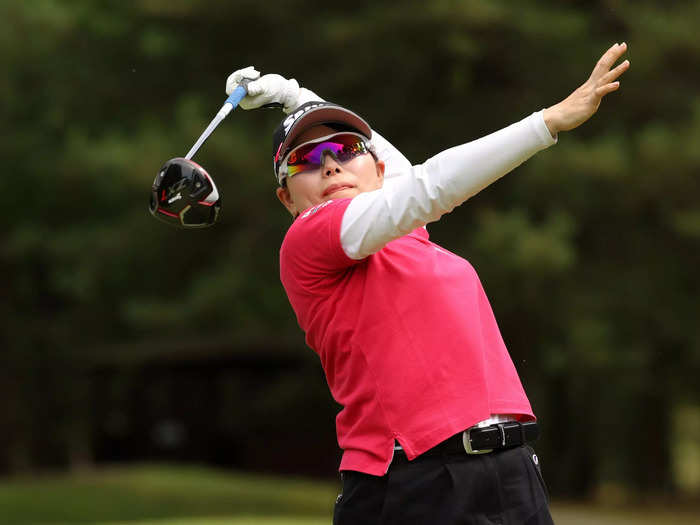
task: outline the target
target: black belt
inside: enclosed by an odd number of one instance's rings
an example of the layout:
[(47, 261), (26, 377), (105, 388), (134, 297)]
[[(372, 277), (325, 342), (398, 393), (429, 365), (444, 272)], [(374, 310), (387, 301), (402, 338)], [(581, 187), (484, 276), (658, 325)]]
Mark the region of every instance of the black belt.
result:
[[(474, 427), (451, 437), (420, 455), (419, 458), (445, 455), (470, 454), (478, 454), (491, 452), (494, 450), (511, 448), (535, 441), (539, 435), (539, 429), (535, 421), (521, 423), (517, 422), (507, 422), (484, 427)], [(402, 449), (397, 449), (394, 455), (394, 461), (407, 459), (405, 453)]]

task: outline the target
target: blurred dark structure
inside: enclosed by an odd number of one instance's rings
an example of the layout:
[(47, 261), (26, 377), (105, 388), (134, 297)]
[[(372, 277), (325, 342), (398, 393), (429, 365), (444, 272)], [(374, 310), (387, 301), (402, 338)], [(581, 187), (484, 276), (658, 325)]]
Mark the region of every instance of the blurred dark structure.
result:
[(323, 377), (317, 362), (299, 355), (277, 350), (247, 348), (245, 353), (230, 345), (204, 348), (206, 356), (202, 356), (202, 347), (198, 345), (143, 362), (96, 367), (92, 375), (91, 412), (95, 461), (108, 463), (161, 460), (194, 462), (264, 472), (299, 474), (326, 477), (333, 475), (339, 459), (339, 452), (334, 442), (334, 408)]
[(0, 119), (5, 126), (0, 151), (6, 171), (0, 179), (0, 273), (0, 461), (0, 472), (11, 474), (51, 468), (78, 468), (104, 462), (165, 459), (334, 476), (338, 458), (333, 426), (334, 406), (314, 354), (307, 349), (278, 279), (277, 251), (290, 220), (275, 198), (270, 158), (270, 134), (283, 115), (278, 110), (236, 111), (216, 131), (195, 158), (215, 176), (222, 194), (222, 219), (216, 227), (196, 232), (175, 230), (153, 220), (147, 212), (149, 187), (163, 161), (186, 152), (224, 101), (224, 81), (231, 71), (248, 65), (295, 78), (324, 97), (356, 109), (416, 164), (451, 145), (474, 139), (560, 100), (586, 79), (599, 55), (613, 42), (628, 41), (632, 68), (591, 121), (430, 227), (431, 237), (470, 260), (479, 272), (506, 341), (544, 430), (538, 449), (553, 496), (597, 497), (611, 486), (637, 497), (696, 494), (700, 487), (697, 447), (700, 398), (700, 329), (697, 301), (700, 290), (700, 149), (700, 48), (697, 37), (700, 3), (603, 0), (589, 2), (521, 1), (354, 2), (351, 7), (310, 0), (285, 2), (149, 1), (1, 2), (0, 63)]

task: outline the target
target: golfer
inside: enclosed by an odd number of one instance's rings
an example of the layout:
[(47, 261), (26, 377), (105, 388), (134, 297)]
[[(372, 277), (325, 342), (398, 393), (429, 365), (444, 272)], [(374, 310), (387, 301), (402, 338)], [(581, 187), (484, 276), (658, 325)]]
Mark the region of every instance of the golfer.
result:
[(280, 249), (280, 278), (309, 345), (319, 355), (332, 395), (343, 407), (337, 418), (337, 438), (343, 453), (340, 468), (344, 488), (335, 505), (334, 524), (550, 524), (548, 499), (536, 456), (529, 444), (537, 438), (537, 423), (475, 270), (466, 260), (431, 242), (425, 227), (557, 140), (557, 133), (578, 127), (595, 113), (603, 97), (619, 87), (618, 77), (630, 66), (628, 60), (612, 68), (626, 50), (625, 43), (612, 46), (600, 59), (588, 80), (566, 99), (486, 137), (443, 151), (422, 164), (412, 165), (356, 113), (326, 101), (278, 75), (260, 76), (252, 67), (232, 73), (227, 82), (228, 93), (244, 78), (252, 79), (242, 106), (248, 109), (272, 103), (282, 105), (288, 114), (273, 136), (274, 170), (279, 186), (277, 196), (294, 218)]

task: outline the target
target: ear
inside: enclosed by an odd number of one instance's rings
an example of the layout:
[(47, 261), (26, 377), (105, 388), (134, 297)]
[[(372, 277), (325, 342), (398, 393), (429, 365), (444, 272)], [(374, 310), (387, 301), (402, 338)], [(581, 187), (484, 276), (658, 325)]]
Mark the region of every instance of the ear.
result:
[(288, 188), (286, 187), (278, 187), (276, 190), (276, 194), (281, 203), (284, 205), (293, 217), (297, 216), (297, 211)]
[(380, 160), (376, 160), (377, 175), (381, 182), (383, 182), (384, 175), (385, 171), (385, 163)]

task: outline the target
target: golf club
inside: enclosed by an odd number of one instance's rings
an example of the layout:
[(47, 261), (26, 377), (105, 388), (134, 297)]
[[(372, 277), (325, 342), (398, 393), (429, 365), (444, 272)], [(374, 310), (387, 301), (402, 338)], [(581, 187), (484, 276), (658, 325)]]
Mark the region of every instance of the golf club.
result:
[(246, 95), (249, 80), (244, 79), (236, 89), (232, 92), (214, 118), (197, 140), (185, 157), (177, 157), (169, 160), (161, 167), (152, 185), (149, 210), (154, 217), (169, 224), (186, 228), (200, 228), (213, 225), (217, 220), (221, 206), (221, 199), (217, 188), (212, 178), (202, 166), (190, 160), (224, 118), (235, 108)]

